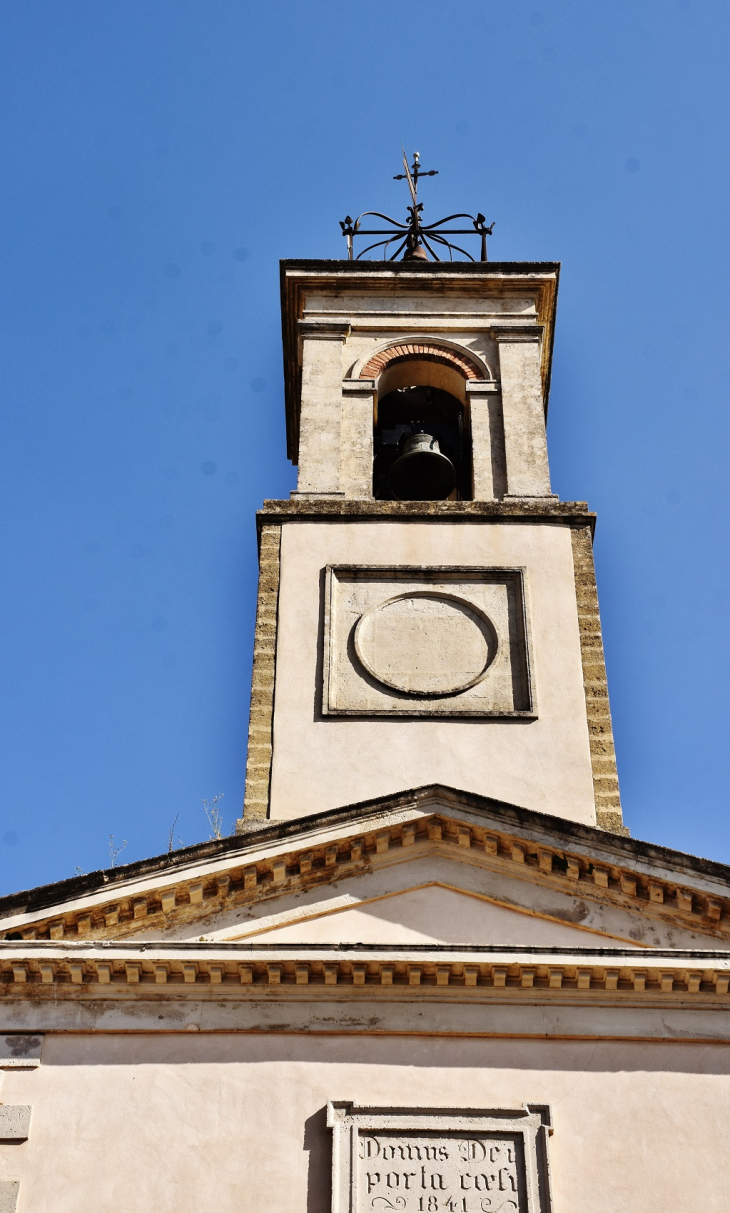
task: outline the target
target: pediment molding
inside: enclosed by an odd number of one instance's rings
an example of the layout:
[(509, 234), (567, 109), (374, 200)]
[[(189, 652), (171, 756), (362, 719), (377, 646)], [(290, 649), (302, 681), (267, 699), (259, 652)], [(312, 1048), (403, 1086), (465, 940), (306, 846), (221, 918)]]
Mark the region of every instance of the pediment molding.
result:
[(80, 888), (69, 889), (71, 896), (46, 903), (41, 912), (8, 898), (0, 931), (28, 939), (120, 939), (188, 924), (201, 924), (226, 909), (247, 906), (391, 864), (407, 862), (416, 855), (435, 852), (587, 899), (605, 903), (722, 939), (730, 938), (730, 883), (727, 870), (719, 865), (537, 813), (447, 789), (433, 787), (292, 822), (270, 824), (220, 844), (205, 844), (167, 862), (162, 859), (95, 876), (111, 878), (85, 895)]

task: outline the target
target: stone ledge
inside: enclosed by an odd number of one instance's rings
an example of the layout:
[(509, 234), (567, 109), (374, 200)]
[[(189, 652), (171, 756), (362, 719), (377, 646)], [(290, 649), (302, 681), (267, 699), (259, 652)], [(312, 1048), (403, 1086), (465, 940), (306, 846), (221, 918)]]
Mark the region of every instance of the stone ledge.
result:
[(529, 521), (554, 520), (576, 526), (589, 526), (593, 533), (597, 516), (588, 509), (586, 502), (563, 502), (550, 498), (529, 498), (506, 501), (432, 501), (415, 502), (385, 501), (371, 499), (315, 498), (298, 498), (291, 500), (266, 500), (257, 515), (257, 526), (260, 534), (263, 527), (289, 521), (318, 519), (381, 520), (397, 519), (405, 521), (427, 519), (455, 522), (485, 519)]

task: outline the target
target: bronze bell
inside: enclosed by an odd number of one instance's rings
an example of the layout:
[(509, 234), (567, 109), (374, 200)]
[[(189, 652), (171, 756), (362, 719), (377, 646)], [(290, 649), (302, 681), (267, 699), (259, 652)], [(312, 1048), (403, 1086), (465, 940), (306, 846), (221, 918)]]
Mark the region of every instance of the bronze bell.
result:
[(456, 471), (451, 460), (440, 451), (438, 441), (429, 434), (421, 432), (411, 435), (405, 442), (403, 452), (393, 465), (390, 474), (390, 485), (395, 497), (401, 500), (444, 500), (450, 495), (456, 484)]
[(403, 260), (420, 260), (429, 261), (429, 256), (423, 244), (419, 240), (409, 237), (409, 241), (403, 256)]

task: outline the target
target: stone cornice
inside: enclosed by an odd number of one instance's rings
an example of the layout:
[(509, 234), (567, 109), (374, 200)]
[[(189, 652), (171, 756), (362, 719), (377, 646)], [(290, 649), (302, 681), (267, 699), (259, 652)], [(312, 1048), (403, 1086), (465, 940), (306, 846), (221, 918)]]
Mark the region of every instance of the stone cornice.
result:
[(496, 946), (251, 944), (148, 943), (64, 944), (29, 942), (0, 944), (0, 1001), (6, 1006), (19, 1000), (35, 1002), (42, 1020), (44, 1002), (92, 1000), (96, 1015), (102, 1003), (118, 1000), (221, 999), (354, 999), (362, 998), (495, 1003), (701, 1007), (730, 1010), (730, 951), (611, 948), (509, 948)]
[(2, 902), (2, 933), (32, 939), (117, 941), (186, 926), (205, 929), (205, 922), (221, 912), (260, 903), (433, 852), (576, 896), (725, 940), (730, 939), (730, 873), (727, 867), (589, 827), (444, 788), (426, 788), (403, 794), (388, 801), (375, 801), (290, 822), (270, 823), (232, 839), (179, 852), (175, 862), (160, 859), (34, 891)]
[(505, 501), (395, 501), (298, 496), (289, 500), (266, 500), (256, 517), (259, 534), (264, 526), (291, 521), (307, 521), (322, 519), (357, 521), (443, 521), (452, 523), (481, 521), (538, 522), (552, 521), (577, 527), (589, 526), (593, 534), (597, 516), (589, 510), (586, 502), (563, 502), (553, 498), (528, 498)]

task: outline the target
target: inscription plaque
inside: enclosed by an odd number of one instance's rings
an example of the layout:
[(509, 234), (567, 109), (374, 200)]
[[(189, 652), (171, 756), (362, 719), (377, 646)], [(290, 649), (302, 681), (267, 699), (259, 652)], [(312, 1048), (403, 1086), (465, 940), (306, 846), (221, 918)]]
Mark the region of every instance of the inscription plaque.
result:
[(328, 1105), (328, 1125), (333, 1131), (333, 1213), (549, 1213), (551, 1206), (547, 1145), (551, 1126), (549, 1108), (530, 1105), (514, 1110), (370, 1108), (336, 1100)]

